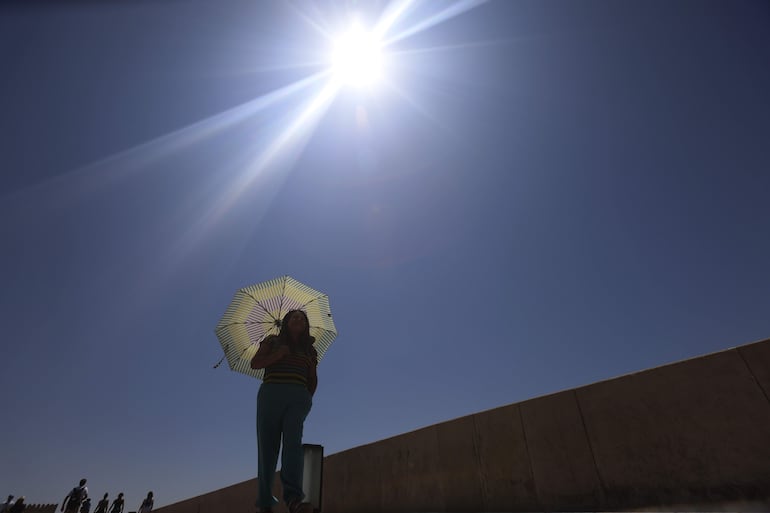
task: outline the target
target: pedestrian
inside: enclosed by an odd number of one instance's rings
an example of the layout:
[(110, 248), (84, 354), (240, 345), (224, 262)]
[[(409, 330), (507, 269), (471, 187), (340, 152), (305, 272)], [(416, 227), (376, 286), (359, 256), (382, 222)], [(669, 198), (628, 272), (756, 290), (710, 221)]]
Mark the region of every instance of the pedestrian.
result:
[(121, 492), (115, 500), (114, 500), (110, 509), (110, 513), (123, 513), (124, 505), (124, 497), (123, 499), (124, 494)]
[(89, 497), (84, 500), (80, 508), (80, 513), (88, 513), (90, 512), (91, 502), (91, 498)]
[(18, 498), (14, 504), (8, 511), (10, 512), (8, 513), (22, 513), (26, 507), (25, 501), (25, 497), (21, 496), (23, 497)]
[(85, 478), (80, 480), (79, 485), (73, 488), (64, 499), (61, 506), (61, 511), (65, 511), (66, 506), (66, 513), (78, 513), (80, 507), (82, 503), (88, 496), (88, 491), (86, 485), (87, 480)]
[(94, 513), (107, 513), (108, 507), (109, 506), (108, 493), (105, 493), (102, 500), (99, 501), (95, 510), (94, 509)]
[(290, 513), (311, 513), (313, 509), (311, 504), (303, 501), (302, 481), (304, 461), (302, 445), (302, 437), (304, 422), (312, 406), (312, 397), (317, 387), (317, 374), (318, 354), (313, 345), (316, 339), (310, 335), (308, 317), (303, 310), (292, 310), (285, 315), (281, 323), (279, 334), (270, 336), (263, 340), (251, 362), (251, 369), (265, 369), (263, 382), (259, 389), (257, 402), (258, 474), (259, 494), (257, 504), (260, 513), (271, 513), (273, 505), (278, 503), (271, 490), (282, 440), (283, 444), (280, 478), (283, 486), (283, 499)]
[(154, 504), (153, 496), (153, 492), (151, 490), (143, 501), (137, 513), (149, 513), (152, 511)]
[(8, 495), (7, 499), (4, 503), (0, 504), (0, 513), (7, 513), (11, 506), (14, 498), (14, 495)]

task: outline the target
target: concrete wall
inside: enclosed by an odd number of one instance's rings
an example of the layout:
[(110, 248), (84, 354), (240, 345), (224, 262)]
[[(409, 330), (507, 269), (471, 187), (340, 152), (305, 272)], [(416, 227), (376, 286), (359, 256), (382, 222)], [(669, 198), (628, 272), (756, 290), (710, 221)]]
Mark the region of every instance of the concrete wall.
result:
[[(324, 511), (329, 513), (511, 511), (584, 511), (632, 509), (706, 509), (722, 505), (731, 510), (770, 511), (770, 339), (757, 343), (478, 413), (328, 456), (324, 460)], [(257, 487), (255, 479), (157, 510), (166, 513), (251, 511)]]

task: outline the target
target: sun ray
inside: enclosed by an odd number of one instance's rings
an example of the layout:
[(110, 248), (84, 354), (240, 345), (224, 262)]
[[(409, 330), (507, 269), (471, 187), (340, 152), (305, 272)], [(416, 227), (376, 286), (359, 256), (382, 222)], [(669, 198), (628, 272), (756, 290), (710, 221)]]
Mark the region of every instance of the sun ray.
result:
[(300, 61), (282, 64), (277, 64), (266, 66), (243, 68), (233, 70), (225, 72), (218, 72), (218, 78), (245, 77), (252, 75), (258, 75), (263, 73), (267, 73), (287, 71), (299, 71), (313, 69), (315, 70), (323, 68), (327, 63), (320, 58), (310, 60)]
[(500, 39), (494, 40), (469, 42), (450, 45), (446, 45), (424, 48), (413, 48), (393, 51), (389, 54), (396, 57), (401, 56), (416, 55), (428, 53), (436, 53), (459, 50), (509, 44), (516, 42), (514, 39)]
[(378, 39), (382, 39), (399, 18), (403, 16), (412, 6), (414, 4), (414, 0), (402, 0), (391, 2), (386, 9), (375, 26), (373, 32)]
[[(300, 112), (257, 156), (254, 161), (235, 178), (230, 183), (223, 194), (219, 195), (204, 213), (188, 229), (176, 245), (176, 254), (179, 259), (212, 229), (233, 206), (244, 193), (254, 188), (257, 181), (262, 177), (273, 179), (274, 184), (271, 191), (265, 191), (260, 200), (260, 212), (264, 212), (278, 190), (275, 184), (282, 182), (288, 175), (292, 162), (300, 156), (308, 140), (339, 90), (339, 84), (330, 79), (320, 92), (307, 102)], [(282, 163), (280, 176), (270, 172), (270, 176), (264, 176), (268, 167), (279, 167), (277, 160)], [(257, 222), (261, 214), (251, 216), (251, 222)]]
[(244, 177), (243, 182), (233, 189), (237, 191), (240, 187), (245, 187), (252, 180), (254, 175), (267, 166), (277, 154), (301, 134), (303, 127), (308, 136), (310, 135), (338, 90), (338, 85), (330, 80), (319, 93), (309, 102), (302, 112), (273, 142), (260, 157), (252, 168)]
[(242, 104), (174, 131), (155, 138), (91, 164), (56, 176), (47, 180), (12, 192), (1, 199), (3, 204), (25, 202), (27, 197), (43, 195), (52, 199), (47, 205), (68, 201), (97, 192), (108, 186), (127, 178), (156, 161), (202, 141), (251, 118), (260, 111), (283, 101), (319, 81), (326, 73), (320, 72), (311, 76), (282, 87)]
[(399, 87), (393, 81), (386, 81), (385, 84), (389, 89), (395, 93), (410, 105), (410, 107), (420, 114), (426, 119), (443, 131), (446, 131), (447, 127), (438, 120), (434, 115), (429, 112), (405, 91)]
[(286, 5), (301, 19), (326, 40), (331, 40), (333, 37), (332, 33), (309, 15), (302, 10), (293, 2), (287, 2)]
[(484, 4), (488, 0), (460, 0), (436, 14), (419, 22), (411, 27), (386, 40), (383, 45), (390, 45), (400, 40), (404, 39), (448, 20)]

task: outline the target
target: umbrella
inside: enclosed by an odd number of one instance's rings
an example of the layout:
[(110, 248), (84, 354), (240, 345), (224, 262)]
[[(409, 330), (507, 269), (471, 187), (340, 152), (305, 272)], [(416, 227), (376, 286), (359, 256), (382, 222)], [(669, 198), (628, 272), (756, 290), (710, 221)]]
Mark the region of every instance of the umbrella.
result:
[(318, 353), (319, 363), (337, 334), (330, 310), (328, 296), (288, 276), (282, 277), (260, 283), (237, 290), (231, 302), (217, 325), (215, 332), (221, 344), (225, 354), (216, 367), (226, 358), (231, 369), (259, 379), (264, 377), (264, 369), (251, 369), (250, 363), (260, 344), (267, 336), (279, 333), (281, 321), (286, 313), (292, 310), (303, 310), (308, 316), (310, 333), (315, 339), (314, 346)]

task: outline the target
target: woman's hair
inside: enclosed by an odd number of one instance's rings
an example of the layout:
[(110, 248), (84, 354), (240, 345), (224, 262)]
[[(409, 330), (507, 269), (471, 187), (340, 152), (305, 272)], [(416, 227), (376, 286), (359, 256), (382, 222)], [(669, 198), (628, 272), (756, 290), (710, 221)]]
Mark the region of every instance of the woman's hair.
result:
[(310, 335), (309, 326), (309, 320), (306, 312), (300, 309), (290, 310), (283, 318), (280, 327), (279, 337), (285, 341), (288, 340), (290, 334), (288, 326), (290, 317), (296, 312), (301, 313), (305, 321), (305, 328), (300, 338), (300, 343), (303, 349), (307, 351), (311, 348), (315, 341), (315, 338)]

